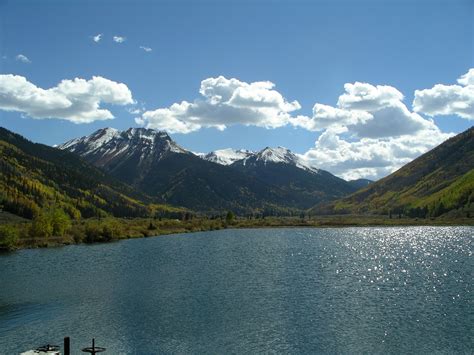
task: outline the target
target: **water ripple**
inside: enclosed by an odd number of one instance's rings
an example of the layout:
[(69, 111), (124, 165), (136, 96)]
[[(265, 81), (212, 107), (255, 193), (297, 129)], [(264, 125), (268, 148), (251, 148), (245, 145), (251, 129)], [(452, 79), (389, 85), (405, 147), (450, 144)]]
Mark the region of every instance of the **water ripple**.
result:
[(470, 353), (474, 352), (472, 283), (473, 269), (472, 259), (473, 227), (398, 227), (386, 228), (294, 229), (230, 230), (124, 241), (118, 243), (39, 250), (27, 250), (0, 256), (0, 349), (12, 353), (49, 342), (60, 343), (63, 336), (70, 335), (77, 349), (94, 336), (114, 354), (199, 353), (378, 353)]

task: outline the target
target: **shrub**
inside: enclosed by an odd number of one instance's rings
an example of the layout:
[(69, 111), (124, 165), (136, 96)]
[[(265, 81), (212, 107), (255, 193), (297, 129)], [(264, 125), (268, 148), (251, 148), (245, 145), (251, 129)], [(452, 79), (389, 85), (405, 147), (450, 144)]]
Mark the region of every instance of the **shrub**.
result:
[(18, 232), (17, 230), (14, 226), (6, 224), (8, 225), (0, 225), (0, 249), (7, 250), (11, 250), (15, 248), (17, 244), (18, 240)]
[(104, 241), (110, 241), (119, 237), (120, 237), (121, 231), (121, 227), (119, 222), (111, 218), (112, 219), (107, 219), (102, 222), (102, 235), (104, 239)]
[(84, 239), (84, 231), (79, 228), (74, 228), (70, 231), (70, 235), (71, 235), (73, 239), (76, 244), (81, 243)]
[(54, 209), (49, 212), (50, 219), (53, 229), (53, 235), (56, 236), (63, 236), (66, 232), (71, 226), (71, 222), (69, 217), (63, 210), (59, 209)]
[(53, 226), (51, 222), (51, 219), (49, 215), (44, 213), (38, 213), (34, 218), (30, 229), (30, 233), (29, 233), (31, 238), (38, 238), (43, 239), (51, 237), (53, 234)]
[(122, 230), (120, 223), (112, 218), (97, 222), (90, 222), (86, 225), (85, 232), (85, 236), (84, 240), (86, 243), (101, 242), (105, 242), (113, 240), (118, 238), (121, 236)]
[(235, 215), (232, 211), (228, 211), (226, 215), (226, 222), (229, 223), (233, 221), (235, 217)]
[(97, 242), (101, 241), (101, 229), (98, 222), (91, 222), (86, 225), (85, 230), (85, 235), (84, 242), (89, 243)]

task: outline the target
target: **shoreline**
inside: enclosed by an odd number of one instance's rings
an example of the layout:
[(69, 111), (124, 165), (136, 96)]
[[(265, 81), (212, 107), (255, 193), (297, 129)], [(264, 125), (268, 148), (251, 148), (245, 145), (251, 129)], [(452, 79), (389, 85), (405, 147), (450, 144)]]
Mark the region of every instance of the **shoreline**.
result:
[[(435, 220), (401, 218), (403, 219), (391, 219), (379, 216), (338, 216), (323, 216), (304, 220), (294, 217), (270, 217), (263, 219), (237, 219), (233, 221), (229, 221), (218, 219), (213, 220), (205, 219), (195, 219), (187, 221), (173, 220), (158, 221), (144, 218), (130, 219), (109, 219), (107, 223), (113, 223), (117, 231), (113, 235), (105, 236), (99, 231), (93, 238), (89, 229), (91, 224), (99, 225), (104, 221), (92, 219), (74, 222), (69, 233), (61, 237), (50, 237), (45, 239), (20, 237), (10, 249), (0, 250), (3, 253), (13, 252), (17, 250), (57, 247), (72, 245), (103, 243), (132, 239), (158, 237), (226, 229), (303, 228), (349, 228), (382, 227), (467, 227), (474, 226), (474, 218), (441, 219)], [(21, 222), (23, 231), (31, 222)]]

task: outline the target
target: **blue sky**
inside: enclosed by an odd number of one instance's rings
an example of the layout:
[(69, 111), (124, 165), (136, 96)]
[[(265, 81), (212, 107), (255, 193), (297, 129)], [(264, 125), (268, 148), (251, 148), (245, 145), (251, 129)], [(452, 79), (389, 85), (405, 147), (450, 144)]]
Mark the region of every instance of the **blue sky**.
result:
[[(191, 102), (202, 97), (199, 91), (202, 79), (222, 77), (235, 78), (244, 83), (267, 81), (274, 83), (274, 88), (288, 103), (297, 100), (301, 108), (289, 114), (311, 117), (315, 103), (336, 107), (339, 96), (345, 93), (344, 84), (358, 82), (394, 87), (405, 96), (403, 102), (411, 111), (415, 90), (430, 89), (436, 84), (455, 85), (457, 79), (474, 67), (474, 4), (471, 0), (369, 1), (137, 1), (16, 1), (0, 0), (0, 74), (14, 74), (43, 89), (54, 87), (63, 79), (102, 77), (127, 86), (137, 105), (99, 104), (113, 113), (114, 119), (78, 124), (57, 117), (49, 119), (31, 118), (27, 111), (0, 109), (0, 125), (24, 135), (31, 140), (53, 145), (107, 126), (123, 129), (137, 125), (135, 115), (126, 111), (138, 108), (151, 111), (184, 101)], [(307, 129), (308, 125), (286, 124), (276, 128), (261, 127), (257, 124), (243, 125), (238, 122), (221, 131), (205, 123), (185, 134), (176, 132), (172, 135), (179, 144), (194, 151), (205, 152), (226, 147), (255, 149), (281, 145), (322, 163), (331, 161), (330, 154), (310, 154), (321, 135), (325, 133), (350, 143), (363, 140), (360, 130), (342, 132), (332, 129)], [(428, 115), (423, 112), (435, 112), (425, 106), (418, 112), (424, 118), (432, 120), (441, 133), (458, 133), (472, 126), (472, 121), (453, 112)], [(349, 177), (348, 169), (359, 169), (359, 176), (380, 177), (435, 144), (430, 142), (407, 155), (396, 164), (369, 171), (370, 165), (355, 167), (346, 161), (345, 167), (332, 167), (336, 174)], [(142, 120), (140, 124), (161, 127), (160, 116), (152, 120)], [(113, 42), (113, 36), (126, 37), (123, 43)], [(101, 41), (95, 43), (91, 37), (102, 33)], [(29, 59), (28, 63), (16, 58), (20, 53)], [(140, 46), (152, 48), (150, 52), (143, 51)], [(386, 139), (372, 135), (368, 138)], [(392, 124), (387, 120), (387, 130)]]

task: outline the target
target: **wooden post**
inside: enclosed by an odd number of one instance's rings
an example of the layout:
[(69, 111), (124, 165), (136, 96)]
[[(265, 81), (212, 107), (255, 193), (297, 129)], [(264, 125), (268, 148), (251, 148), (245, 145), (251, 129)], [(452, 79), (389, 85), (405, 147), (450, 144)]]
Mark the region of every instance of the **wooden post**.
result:
[(64, 355), (70, 355), (70, 337), (65, 337), (64, 340)]

